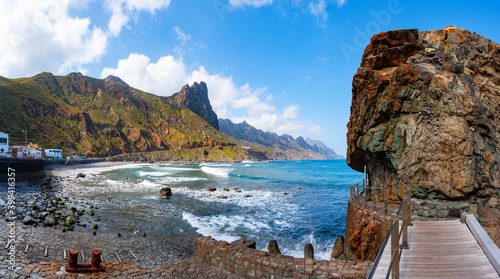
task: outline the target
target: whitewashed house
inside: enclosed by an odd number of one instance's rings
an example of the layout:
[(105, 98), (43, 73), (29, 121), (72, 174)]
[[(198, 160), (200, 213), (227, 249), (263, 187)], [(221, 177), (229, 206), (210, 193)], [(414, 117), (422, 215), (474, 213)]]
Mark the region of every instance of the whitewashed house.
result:
[(9, 134), (8, 134), (1, 132), (0, 133), (0, 157), (10, 157), (8, 152), (9, 150)]
[(62, 149), (45, 149), (45, 158), (48, 159), (62, 159)]

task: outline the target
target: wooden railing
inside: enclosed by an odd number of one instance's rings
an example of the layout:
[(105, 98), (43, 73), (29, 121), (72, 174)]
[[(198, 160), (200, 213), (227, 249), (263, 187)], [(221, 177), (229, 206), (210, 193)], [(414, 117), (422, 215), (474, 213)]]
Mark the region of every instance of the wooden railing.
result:
[[(408, 236), (408, 226), (411, 226), (411, 190), (409, 186), (402, 201), (397, 214), (399, 217), (394, 218), (388, 232), (380, 249), (369, 273), (367, 277), (369, 279), (373, 278), (374, 275), (382, 256), (389, 239), (391, 237), (391, 261), (385, 278), (387, 279), (392, 275), (393, 279), (399, 279), (399, 264), (403, 249), (409, 249)], [(400, 243), (401, 237), (402, 238), (401, 245)]]

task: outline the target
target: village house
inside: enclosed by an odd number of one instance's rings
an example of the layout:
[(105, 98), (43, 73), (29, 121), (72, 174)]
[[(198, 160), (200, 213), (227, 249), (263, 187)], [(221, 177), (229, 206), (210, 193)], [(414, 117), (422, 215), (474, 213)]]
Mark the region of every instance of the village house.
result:
[(9, 134), (8, 134), (1, 132), (0, 133), (0, 157), (8, 157), (9, 143)]
[(62, 149), (45, 149), (45, 155), (46, 159), (62, 159)]

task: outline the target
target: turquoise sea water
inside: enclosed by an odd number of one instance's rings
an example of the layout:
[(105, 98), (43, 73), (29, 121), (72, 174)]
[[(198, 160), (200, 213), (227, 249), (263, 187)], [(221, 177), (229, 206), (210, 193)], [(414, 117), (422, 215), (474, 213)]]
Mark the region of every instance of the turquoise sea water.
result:
[[(276, 239), (283, 254), (302, 257), (304, 245), (309, 242), (314, 245), (316, 257), (327, 260), (336, 236), (344, 234), (347, 203), (349, 196), (349, 185), (360, 182), (363, 176), (349, 168), (344, 159), (331, 161), (284, 161), (259, 163), (247, 162), (236, 164), (134, 164), (69, 171), (62, 175), (70, 177), (64, 180), (64, 190), (67, 195), (89, 199), (99, 207), (98, 214), (102, 217), (99, 231), (113, 233), (117, 231), (153, 234), (194, 230), (204, 235), (210, 235), (219, 240), (233, 241), (243, 237), (257, 241), (257, 248), (265, 250), (269, 240)], [(157, 197), (162, 187), (171, 187), (173, 195), (166, 199)], [(87, 173), (86, 179), (74, 179), (77, 172)], [(216, 192), (207, 192), (206, 188), (217, 188)], [(226, 195), (227, 199), (221, 199), (217, 197)], [(231, 191), (223, 191), (226, 187)]]

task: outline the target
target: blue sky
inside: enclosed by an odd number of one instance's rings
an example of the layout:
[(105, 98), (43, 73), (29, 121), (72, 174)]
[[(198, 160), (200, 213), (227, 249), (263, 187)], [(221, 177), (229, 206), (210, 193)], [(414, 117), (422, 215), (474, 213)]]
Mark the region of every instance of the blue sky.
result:
[(0, 72), (7, 77), (14, 78), (33, 75), (45, 70), (61, 76), (77, 70), (89, 76), (99, 78), (112, 74), (120, 77), (132, 86), (151, 93), (167, 96), (179, 91), (184, 84), (203, 80), (208, 84), (210, 101), (220, 118), (229, 118), (235, 122), (245, 121), (263, 130), (319, 139), (344, 156), (346, 151), (346, 125), (349, 119), (351, 99), (351, 82), (360, 62), (363, 51), (373, 34), (394, 29), (417, 28), (421, 30), (441, 29), (451, 24), (482, 35), (496, 42), (500, 42), (498, 18), (500, 14), (500, 1), (416, 1), (290, 0), (111, 0), (106, 1), (78, 0), (0, 0), (0, 33), (4, 38), (0, 43)]

